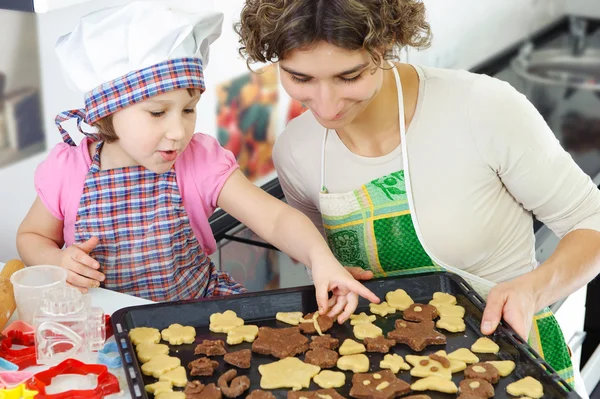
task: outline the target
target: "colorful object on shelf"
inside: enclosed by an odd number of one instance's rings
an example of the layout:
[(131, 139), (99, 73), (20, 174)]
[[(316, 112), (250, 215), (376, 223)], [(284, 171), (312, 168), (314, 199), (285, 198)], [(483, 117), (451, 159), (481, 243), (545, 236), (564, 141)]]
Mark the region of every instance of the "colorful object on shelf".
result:
[[(18, 366), (19, 370), (22, 370), (28, 367), (36, 365), (36, 352), (34, 340), (34, 337), (29, 334), (25, 335), (19, 331), (10, 331), (7, 337), (0, 341), (0, 357)], [(20, 349), (13, 349), (13, 346), (20, 346), (25, 347)]]
[(21, 384), (16, 387), (8, 389), (0, 389), (0, 399), (31, 399), (35, 397), (39, 393), (36, 391), (27, 389), (25, 384)]
[(12, 388), (24, 383), (34, 375), (34, 373), (26, 371), (5, 371), (0, 373), (0, 389), (5, 388)]
[(122, 366), (122, 362), (118, 352), (118, 346), (116, 342), (110, 342), (105, 344), (105, 346), (98, 353), (98, 363), (105, 365), (109, 368), (118, 368)]
[[(74, 359), (67, 359), (59, 364), (50, 368), (49, 370), (41, 372), (33, 376), (26, 384), (28, 390), (36, 390), (39, 392), (35, 399), (101, 399), (107, 396), (120, 392), (119, 380), (113, 374), (109, 373), (107, 367), (103, 365), (91, 364), (86, 364)], [(52, 379), (59, 375), (64, 375), (66, 374), (84, 375), (93, 374), (97, 376), (97, 385), (95, 389), (91, 390), (74, 390), (63, 392), (56, 394), (46, 394), (46, 387), (52, 383)]]

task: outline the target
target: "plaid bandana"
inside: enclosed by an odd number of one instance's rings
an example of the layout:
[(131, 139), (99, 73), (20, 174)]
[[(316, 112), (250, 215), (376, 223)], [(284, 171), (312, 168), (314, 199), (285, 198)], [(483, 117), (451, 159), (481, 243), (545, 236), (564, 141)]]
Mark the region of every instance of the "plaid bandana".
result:
[(85, 95), (85, 109), (81, 109), (65, 111), (56, 116), (55, 123), (60, 132), (64, 142), (74, 146), (75, 143), (66, 130), (60, 124), (72, 118), (77, 118), (77, 125), (80, 132), (97, 140), (97, 134), (84, 132), (80, 123), (85, 122), (90, 125), (105, 117), (114, 113), (119, 110), (154, 96), (178, 89), (197, 88), (203, 93), (205, 89), (202, 63), (201, 59), (189, 57), (164, 61), (158, 64), (137, 71), (131, 72), (114, 80), (103, 84)]

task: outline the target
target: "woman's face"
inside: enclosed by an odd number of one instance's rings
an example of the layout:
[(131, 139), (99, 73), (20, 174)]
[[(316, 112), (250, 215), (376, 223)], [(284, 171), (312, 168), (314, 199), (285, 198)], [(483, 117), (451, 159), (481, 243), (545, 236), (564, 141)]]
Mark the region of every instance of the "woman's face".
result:
[(381, 89), (383, 80), (383, 70), (374, 64), (369, 53), (365, 50), (349, 51), (325, 42), (321, 42), (308, 49), (297, 49), (290, 52), (279, 63), (282, 84), (287, 93), (294, 99), (303, 103), (311, 110), (317, 119), (324, 127), (332, 129), (340, 129), (352, 122), (366, 107), (369, 103)]

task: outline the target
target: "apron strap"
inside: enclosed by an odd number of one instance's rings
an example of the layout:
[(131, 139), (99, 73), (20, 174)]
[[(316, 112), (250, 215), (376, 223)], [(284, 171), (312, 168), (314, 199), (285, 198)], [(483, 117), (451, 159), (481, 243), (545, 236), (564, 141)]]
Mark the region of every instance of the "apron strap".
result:
[(97, 134), (93, 133), (83, 132), (81, 125), (85, 120), (86, 116), (84, 109), (76, 109), (74, 110), (70, 110), (64, 111), (57, 115), (55, 119), (55, 123), (57, 127), (61, 134), (63, 141), (64, 142), (72, 146), (76, 146), (76, 144), (67, 131), (62, 127), (61, 123), (71, 119), (76, 118), (78, 130), (83, 134), (97, 141), (99, 138)]
[(322, 145), (321, 158), (321, 169), (320, 192), (326, 192), (327, 190), (325, 186), (325, 157), (326, 143), (329, 132), (329, 129), (326, 129)]

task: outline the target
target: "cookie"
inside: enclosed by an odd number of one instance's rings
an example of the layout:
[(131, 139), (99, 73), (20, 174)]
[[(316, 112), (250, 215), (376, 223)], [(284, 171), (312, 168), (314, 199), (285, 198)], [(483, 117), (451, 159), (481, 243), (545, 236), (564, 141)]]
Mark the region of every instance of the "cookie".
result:
[(244, 325), (244, 320), (238, 317), (236, 313), (230, 310), (226, 310), (225, 312), (221, 313), (215, 313), (210, 316), (209, 330), (216, 333), (226, 333), (235, 328)]
[(343, 356), (338, 359), (337, 364), (337, 368), (341, 370), (347, 371), (349, 370), (355, 373), (364, 373), (369, 371), (370, 362), (367, 356), (363, 354), (355, 354), (353, 355)]
[(298, 326), (302, 333), (309, 334), (313, 334), (317, 333), (321, 335), (332, 327), (334, 323), (333, 319), (325, 315), (320, 315), (316, 312), (306, 315), (303, 319)]
[(363, 342), (366, 346), (367, 353), (368, 352), (388, 353), (391, 347), (395, 345), (396, 343), (394, 340), (388, 339), (381, 335), (375, 338), (365, 338)]
[(527, 396), (531, 398), (536, 399), (542, 398), (544, 393), (542, 384), (537, 380), (529, 376), (522, 379), (512, 383), (507, 386), (506, 390), (510, 395), (515, 396)]
[(203, 384), (199, 381), (192, 381), (188, 383), (184, 391), (185, 399), (221, 399), (222, 397), (221, 390), (213, 383), (206, 385)]
[(147, 343), (141, 343), (136, 346), (136, 351), (139, 359), (141, 363), (146, 363), (152, 359), (150, 358), (160, 355), (169, 355), (169, 347), (163, 344)]
[(490, 339), (486, 337), (480, 337), (471, 347), (471, 351), (475, 353), (490, 353), (494, 354), (498, 353), (500, 348), (495, 342)]
[(163, 340), (169, 342), (170, 345), (176, 345), (189, 344), (194, 342), (196, 335), (196, 331), (194, 327), (187, 326), (183, 326), (175, 323), (170, 325), (167, 329), (162, 330), (161, 334)]
[(159, 377), (159, 381), (166, 382), (170, 383), (172, 386), (179, 387), (185, 387), (188, 381), (185, 369), (183, 366), (180, 366), (164, 374)]
[(466, 379), (461, 381), (459, 385), (459, 392), (460, 394), (458, 398), (465, 399), (486, 399), (491, 398), (495, 396), (495, 392), (494, 388), (488, 381), (480, 379)]
[(484, 362), (493, 365), (498, 371), (501, 377), (505, 377), (511, 374), (513, 370), (514, 370), (516, 366), (514, 361), (509, 360), (506, 360), (502, 361), (488, 361)]
[(322, 347), (328, 349), (334, 350), (338, 348), (339, 344), (339, 340), (330, 336), (329, 334), (325, 334), (321, 336), (311, 336), (310, 349), (314, 349), (318, 347)]
[(225, 362), (236, 367), (246, 369), (250, 368), (251, 364), (251, 349), (244, 349), (238, 351), (232, 352), (225, 354), (224, 359)]
[(344, 373), (338, 371), (322, 370), (319, 374), (314, 377), (313, 380), (318, 386), (324, 389), (335, 388), (339, 388), (345, 385), (346, 378)]
[(303, 313), (301, 312), (277, 312), (276, 315), (276, 320), (280, 321), (287, 324), (294, 325), (294, 326), (298, 325), (303, 318)]
[(241, 395), (250, 388), (250, 379), (246, 376), (237, 376), (237, 372), (234, 368), (222, 374), (218, 379), (217, 384), (221, 391), (222, 395), (228, 398), (235, 398)]
[(437, 377), (433, 376), (431, 377), (421, 378), (413, 383), (410, 388), (415, 391), (426, 391), (428, 390), (452, 394), (456, 393), (458, 389), (454, 382), (450, 380)]
[(260, 326), (257, 339), (252, 344), (252, 351), (259, 354), (267, 355), (271, 355), (280, 359), (288, 357), (292, 357), (305, 352), (308, 350), (308, 338), (301, 334), (298, 327), (292, 327), (276, 329)]
[(388, 333), (387, 337), (394, 340), (400, 344), (405, 344), (415, 351), (420, 352), (430, 345), (442, 345), (446, 344), (446, 337), (442, 334), (434, 330), (434, 321), (426, 321), (419, 323), (412, 322), (401, 320), (396, 320), (395, 325), (396, 329)]
[(384, 317), (388, 315), (388, 314), (392, 314), (396, 312), (396, 308), (392, 307), (386, 302), (384, 301), (379, 304), (371, 303), (369, 305), (370, 311), (374, 314)]
[(296, 390), (309, 387), (312, 378), (320, 372), (320, 367), (305, 363), (295, 357), (287, 357), (283, 359), (272, 363), (258, 366), (258, 370), (261, 375), (260, 387), (263, 389), (269, 389), (290, 388)]
[(440, 317), (455, 317), (464, 318), (465, 314), (465, 308), (461, 306), (457, 305), (451, 305), (443, 303), (437, 303), (431, 306), (435, 306), (437, 310)]
[(155, 383), (146, 385), (145, 388), (146, 392), (150, 393), (154, 395), (155, 395), (166, 392), (173, 392), (172, 385), (170, 382), (164, 381), (160, 381)]
[(220, 340), (203, 340), (201, 344), (197, 345), (193, 353), (197, 355), (214, 356), (219, 356), (227, 354), (224, 341)]
[(346, 399), (335, 390), (333, 389), (320, 389), (322, 390), (310, 391), (305, 391), (297, 392), (289, 391), (287, 395), (287, 399)]
[(210, 359), (206, 357), (202, 357), (193, 361), (188, 364), (188, 368), (191, 370), (190, 375), (193, 376), (212, 376), (215, 370), (219, 365), (219, 363)]
[(151, 343), (158, 344), (161, 339), (161, 335), (159, 330), (154, 328), (142, 327), (132, 328), (129, 333), (129, 337), (133, 345), (138, 345), (144, 343), (148, 344)]
[(383, 360), (379, 363), (380, 368), (385, 369), (390, 369), (393, 373), (397, 374), (401, 370), (410, 370), (411, 368), (409, 364), (405, 362), (403, 358), (399, 355), (395, 354), (386, 354)]
[(351, 339), (346, 339), (342, 344), (339, 349), (339, 354), (343, 356), (357, 354), (366, 352), (366, 347), (362, 344), (355, 341)]
[(429, 303), (434, 302), (451, 305), (456, 305), (457, 302), (456, 297), (450, 294), (442, 292), (437, 292), (433, 294), (433, 298), (431, 302)]
[(436, 377), (449, 380), (453, 377), (449, 367), (444, 367), (440, 362), (430, 358), (431, 357), (424, 356), (406, 355), (405, 360), (414, 367), (409, 371), (412, 377)]
[(398, 379), (392, 371), (388, 370), (367, 374), (355, 374), (352, 379), (352, 386), (350, 392), (351, 397), (359, 399), (392, 399), (410, 392), (410, 385), (404, 381)]
[(432, 399), (429, 395), (419, 394), (417, 395), (412, 395), (403, 397), (402, 399)]
[(163, 392), (155, 395), (154, 399), (186, 399), (186, 395), (182, 392), (175, 392), (171, 391), (173, 392)]
[(460, 348), (448, 354), (448, 357), (452, 360), (456, 360), (464, 362), (468, 364), (471, 364), (479, 362), (479, 358), (474, 354), (467, 348)]
[(332, 350), (323, 348), (315, 348), (317, 349), (307, 351), (304, 362), (318, 366), (323, 369), (331, 368), (335, 366), (339, 357), (338, 353)]
[[(435, 355), (442, 357), (448, 360), (450, 365), (450, 370), (452, 374), (463, 371), (467, 368), (467, 364), (465, 362), (458, 360), (450, 359), (445, 351), (441, 350), (436, 352), (435, 351)], [(433, 358), (434, 360), (437, 358)], [(430, 357), (431, 359), (431, 354)]]
[(403, 318), (408, 321), (422, 322), (423, 321), (431, 321), (438, 317), (438, 311), (434, 306), (415, 303), (406, 308), (403, 313)]
[(402, 289), (398, 289), (387, 293), (385, 297), (386, 301), (389, 305), (397, 310), (403, 311), (413, 304), (414, 302), (410, 296)]
[(361, 324), (353, 326), (353, 332), (356, 338), (362, 340), (366, 338), (375, 338), (383, 335), (383, 330), (371, 323), (364, 323), (366, 324)]
[(276, 399), (276, 398), (271, 392), (258, 389), (257, 390), (253, 390), (246, 398), (247, 399)]
[(141, 366), (141, 370), (143, 374), (157, 378), (166, 373), (180, 366), (181, 362), (179, 358), (173, 357), (166, 355), (159, 355), (154, 357), (148, 362)]
[(228, 331), (226, 340), (228, 345), (237, 345), (246, 342), (253, 343), (258, 333), (258, 326), (252, 325), (242, 325), (234, 328)]
[(465, 379), (482, 379), (494, 384), (498, 382), (500, 378), (500, 375), (497, 369), (493, 365), (484, 362), (476, 363), (471, 365), (464, 371)]
[(359, 314), (354, 314), (350, 316), (350, 324), (353, 326), (361, 324), (371, 323), (375, 321), (376, 320), (376, 316), (372, 315), (367, 315), (367, 314), (363, 312)]
[(436, 323), (436, 327), (439, 329), (443, 329), (453, 333), (462, 332), (466, 331), (466, 325), (462, 317), (441, 317)]
[(451, 368), (451, 363), (450, 359), (446, 357), (445, 352), (443, 354), (439, 353), (430, 354), (429, 357), (432, 360), (439, 362), (442, 366), (444, 368)]

